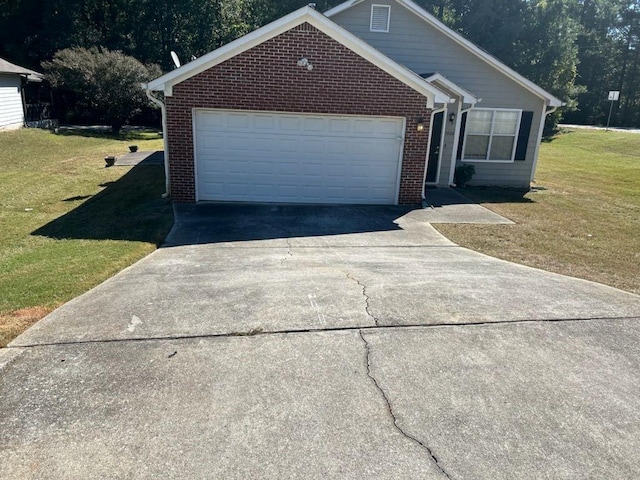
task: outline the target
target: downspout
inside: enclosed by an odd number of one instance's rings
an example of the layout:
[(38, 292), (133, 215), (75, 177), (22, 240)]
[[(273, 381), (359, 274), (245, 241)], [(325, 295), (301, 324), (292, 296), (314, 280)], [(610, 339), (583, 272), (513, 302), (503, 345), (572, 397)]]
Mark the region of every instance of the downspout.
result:
[(473, 109), (474, 105), (466, 109), (462, 109), (463, 103), (463, 99), (464, 98), (460, 97), (457, 115), (455, 128), (455, 132), (452, 156), (450, 165), (449, 180), (448, 182), (449, 186), (455, 186), (454, 181), (455, 171), (457, 160), (457, 154), (461, 140), (460, 129), (461, 126), (462, 116), (463, 115)]
[[(434, 118), (436, 114), (444, 112), (448, 108), (447, 104), (444, 104), (444, 106), (440, 108), (432, 110), (430, 119), (429, 132), (427, 147), (427, 151), (426, 155), (425, 164), (424, 175), (422, 185), (422, 201), (424, 202), (426, 199), (426, 181), (428, 164), (430, 153), (432, 138)], [(444, 130), (444, 123), (443, 128)]]
[(555, 112), (559, 107), (551, 107), (548, 111), (546, 105), (544, 109), (543, 109), (540, 121), (537, 141), (534, 153), (534, 158), (532, 167), (531, 171), (530, 182), (535, 182), (535, 174), (537, 167), (539, 152), (543, 134), (546, 117), (551, 114)]
[(25, 95), (25, 87), (28, 82), (28, 76), (20, 75), (21, 82), (20, 88), (20, 92), (22, 105), (23, 117), (23, 127), (28, 127), (28, 113)]
[(147, 83), (142, 85), (148, 98), (161, 109), (164, 152), (165, 185), (165, 191), (161, 198), (167, 198), (170, 193), (170, 175), (169, 168), (168, 145), (167, 129), (166, 110), (166, 106), (161, 100), (154, 96), (147, 87)]

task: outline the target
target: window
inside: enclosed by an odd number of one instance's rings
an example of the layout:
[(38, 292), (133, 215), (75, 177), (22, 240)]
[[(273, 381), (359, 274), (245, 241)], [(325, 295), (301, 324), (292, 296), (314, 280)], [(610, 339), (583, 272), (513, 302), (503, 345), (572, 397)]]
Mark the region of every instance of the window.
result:
[(517, 140), (521, 119), (521, 110), (489, 109), (472, 109), (468, 114), (462, 161), (473, 162), (513, 162), (515, 154)]
[(374, 4), (371, 8), (370, 32), (382, 32), (386, 33), (389, 32), (390, 16), (390, 5), (378, 5)]

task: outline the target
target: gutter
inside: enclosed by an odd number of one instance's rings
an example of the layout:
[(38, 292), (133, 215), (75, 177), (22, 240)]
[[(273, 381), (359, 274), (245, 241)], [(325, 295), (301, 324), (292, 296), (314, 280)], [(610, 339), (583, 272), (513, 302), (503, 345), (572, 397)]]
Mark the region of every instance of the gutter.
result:
[[(433, 126), (434, 118), (437, 113), (445, 112), (449, 106), (445, 103), (444, 106), (440, 108), (431, 110), (431, 113), (429, 129), (429, 138), (427, 146), (427, 151), (425, 164), (424, 175), (422, 185), (422, 198), (423, 204), (426, 200), (426, 181), (428, 165), (432, 140)], [(444, 123), (443, 128), (444, 130)]]
[(148, 89), (148, 84), (142, 84), (142, 87), (150, 101), (160, 107), (162, 119), (162, 126), (164, 149), (164, 158), (165, 180), (165, 191), (161, 198), (167, 198), (170, 194), (170, 176), (169, 167), (168, 144), (167, 130), (166, 107), (163, 102), (152, 94), (151, 90)]

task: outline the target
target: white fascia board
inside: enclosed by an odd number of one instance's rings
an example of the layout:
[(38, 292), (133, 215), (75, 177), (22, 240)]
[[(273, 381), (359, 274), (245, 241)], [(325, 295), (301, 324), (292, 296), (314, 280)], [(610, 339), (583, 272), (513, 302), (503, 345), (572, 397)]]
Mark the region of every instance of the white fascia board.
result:
[(443, 85), (447, 89), (459, 96), (460, 96), (464, 104), (470, 104), (474, 105), (479, 102), (479, 99), (468, 91), (456, 84), (439, 73), (436, 73), (424, 79), (430, 83), (437, 82)]
[(328, 10), (324, 13), (325, 16), (330, 17), (339, 13), (359, 3), (360, 3), (365, 0), (349, 0), (347, 1), (342, 3)]
[[(394, 0), (398, 3), (414, 13), (437, 30), (447, 36), (466, 49), (517, 83), (537, 96), (545, 100), (547, 105), (553, 107), (558, 107), (566, 105), (562, 101), (532, 82), (510, 68), (493, 56), (445, 25), (432, 15), (411, 0)], [(343, 3), (326, 12), (326, 16), (330, 17), (347, 9), (361, 2), (352, 0)]]
[(147, 88), (151, 90), (164, 90), (165, 95), (170, 96), (174, 85), (225, 61), (305, 22), (310, 24), (376, 66), (416, 91), (428, 98), (427, 107), (432, 108), (435, 103), (448, 103), (452, 100), (448, 95), (427, 82), (420, 76), (389, 58), (312, 8), (304, 7), (296, 11), (246, 35), (199, 58), (148, 83)]

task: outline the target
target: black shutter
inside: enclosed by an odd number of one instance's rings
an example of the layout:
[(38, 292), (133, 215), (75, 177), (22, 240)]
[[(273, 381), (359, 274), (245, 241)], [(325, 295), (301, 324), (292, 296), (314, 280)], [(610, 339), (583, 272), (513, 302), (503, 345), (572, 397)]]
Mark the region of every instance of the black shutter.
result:
[(530, 111), (523, 111), (521, 119), (520, 128), (518, 135), (515, 157), (515, 161), (524, 161), (526, 158), (527, 148), (532, 124), (534, 112)]
[(467, 118), (467, 114), (466, 112), (462, 114), (460, 126), (459, 141), (458, 147), (457, 154), (456, 158), (459, 160), (463, 159), (462, 158), (464, 142), (464, 138), (465, 134)]

